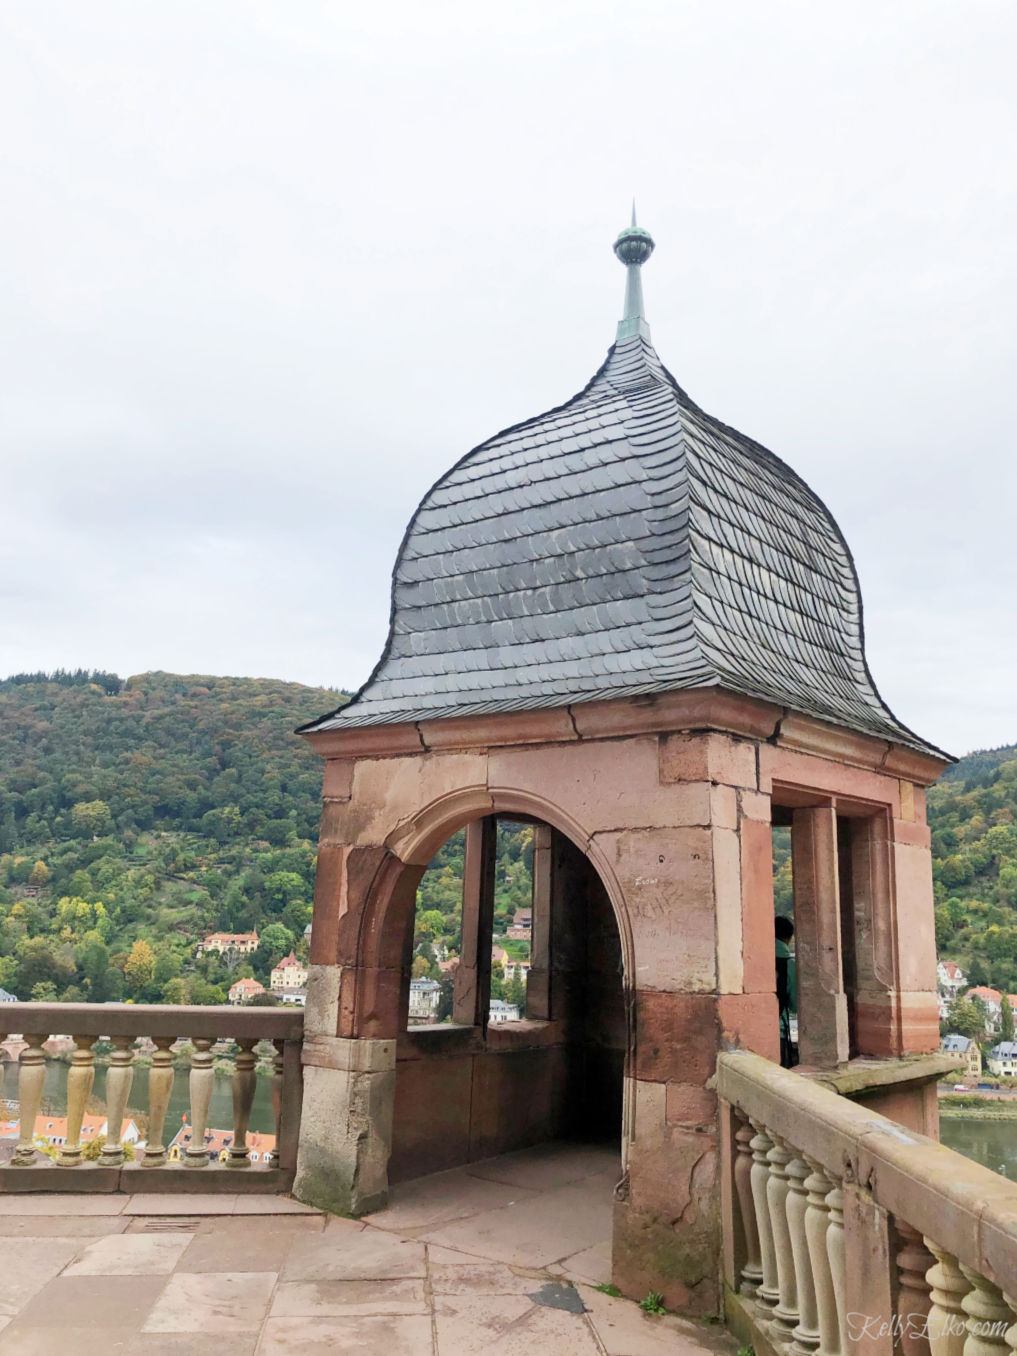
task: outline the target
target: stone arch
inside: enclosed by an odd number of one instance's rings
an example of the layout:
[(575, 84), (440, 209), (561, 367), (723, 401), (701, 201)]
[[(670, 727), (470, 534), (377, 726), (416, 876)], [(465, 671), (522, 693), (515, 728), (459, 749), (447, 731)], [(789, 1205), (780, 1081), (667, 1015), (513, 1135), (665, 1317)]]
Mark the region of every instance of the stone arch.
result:
[(406, 906), (406, 893), (399, 890), (399, 867), (423, 869), (444, 842), (471, 821), (488, 815), (523, 814), (541, 821), (562, 833), (589, 859), (600, 878), (609, 899), (619, 933), (623, 962), (623, 984), (627, 994), (634, 986), (634, 954), (632, 932), (623, 892), (611, 865), (597, 843), (578, 821), (542, 796), (523, 788), (462, 787), (434, 799), (408, 820), (402, 822), (385, 840), (387, 855), (370, 890), (361, 925), (361, 944), (371, 937), (380, 938), (385, 934), (393, 905)]
[(522, 815), (557, 831), (586, 858), (602, 885), (617, 931), (621, 957), (621, 986), (624, 1005), (625, 1041), (620, 1134), (622, 1165), (625, 1170), (635, 1127), (635, 1109), (631, 1089), (636, 1047), (635, 970), (632, 930), (623, 890), (612, 865), (591, 833), (569, 813), (537, 793), (522, 787), (463, 786), (434, 798), (388, 833), (383, 843), (384, 854), (367, 889), (359, 919), (356, 951), (359, 980), (343, 1034), (355, 1037), (394, 1039), (400, 1034), (393, 1020), (395, 989), (400, 982), (412, 931), (417, 889), (426, 867), (440, 847), (455, 833), (476, 819), (500, 815)]

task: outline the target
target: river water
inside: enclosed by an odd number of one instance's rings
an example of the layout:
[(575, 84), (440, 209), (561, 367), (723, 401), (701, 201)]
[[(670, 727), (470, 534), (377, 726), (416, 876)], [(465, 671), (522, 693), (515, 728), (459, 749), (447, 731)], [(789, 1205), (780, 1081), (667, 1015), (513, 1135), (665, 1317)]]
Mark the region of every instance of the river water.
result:
[[(232, 1096), (232, 1081), (230, 1075), (216, 1073), (208, 1118), (208, 1128), (230, 1130), (233, 1123)], [(66, 1115), (66, 1088), (69, 1065), (59, 1060), (47, 1060), (44, 1093), (44, 1107), (54, 1115)], [(165, 1142), (169, 1143), (180, 1127), (184, 1114), (189, 1115), (188, 1069), (177, 1068), (166, 1121)], [(257, 1078), (254, 1102), (250, 1122), (250, 1130), (259, 1133), (274, 1133), (274, 1118), (271, 1103), (271, 1077), (263, 1075)], [(148, 1097), (148, 1067), (136, 1068), (128, 1105), (131, 1113), (147, 1113)], [(2, 1098), (17, 1101), (17, 1064), (0, 1064), (2, 1071)], [(93, 1097), (104, 1100), (107, 1066), (96, 1065)]]
[(993, 1120), (970, 1118), (959, 1118), (943, 1116), (940, 1123), (942, 1143), (971, 1159), (1017, 1182), (1017, 1117)]

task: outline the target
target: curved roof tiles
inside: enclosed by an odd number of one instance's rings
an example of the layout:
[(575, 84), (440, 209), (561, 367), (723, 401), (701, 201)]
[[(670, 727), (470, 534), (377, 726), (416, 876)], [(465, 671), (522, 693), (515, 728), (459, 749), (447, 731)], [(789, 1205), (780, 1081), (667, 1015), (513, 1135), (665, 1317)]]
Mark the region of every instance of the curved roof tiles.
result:
[(428, 491), (410, 524), (394, 570), (391, 629), (385, 651), (369, 680), (348, 705), (306, 727), (305, 732), (561, 705), (714, 685), (914, 748), (929, 748), (894, 717), (875, 688), (865, 663), (860, 592), (851, 554), (831, 514), (801, 479), (773, 453), (700, 410), (659, 361), (641, 317), (641, 292), (631, 281), (639, 266), (626, 260), (638, 311), (619, 325), (620, 338), (589, 385), (565, 405), (504, 431), (467, 454)]

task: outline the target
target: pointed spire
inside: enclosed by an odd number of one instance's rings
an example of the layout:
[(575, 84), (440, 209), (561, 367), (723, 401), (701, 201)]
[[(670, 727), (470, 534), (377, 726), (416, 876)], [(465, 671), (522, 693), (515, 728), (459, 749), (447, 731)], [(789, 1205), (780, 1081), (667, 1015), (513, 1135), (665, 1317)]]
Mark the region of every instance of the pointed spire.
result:
[(654, 242), (648, 231), (637, 225), (635, 202), (633, 198), (631, 226), (619, 233), (614, 245), (614, 252), (621, 262), (626, 265), (627, 274), (624, 315), (618, 326), (616, 342), (638, 335), (649, 341), (650, 333), (645, 319), (641, 277), (641, 265), (653, 254)]

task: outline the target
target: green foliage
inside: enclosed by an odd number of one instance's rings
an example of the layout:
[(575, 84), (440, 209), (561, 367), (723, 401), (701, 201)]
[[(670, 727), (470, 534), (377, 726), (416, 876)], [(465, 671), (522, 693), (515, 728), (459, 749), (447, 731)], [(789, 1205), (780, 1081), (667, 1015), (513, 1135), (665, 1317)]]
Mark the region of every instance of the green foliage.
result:
[(594, 1287), (596, 1291), (612, 1297), (620, 1297), (621, 1292), (615, 1285), (608, 1283), (602, 1283)]
[(928, 791), (928, 820), (932, 836), (933, 870), (936, 894), (936, 941), (940, 955), (958, 961), (972, 985), (990, 985), (1004, 993), (1017, 991), (1017, 747), (1013, 746), (972, 754), (947, 771), (939, 784)]
[(981, 1040), (985, 1034), (986, 1015), (984, 1006), (975, 1000), (956, 999), (949, 1007), (941, 1025), (944, 1034), (953, 1033), (970, 1038)]
[(266, 943), (254, 959), (259, 979), (291, 948), (302, 955), (313, 890), (321, 778), (321, 763), (293, 732), (295, 726), (340, 704), (339, 693), (275, 681), (148, 674), (122, 682), (114, 674), (83, 671), (22, 675), (0, 682), (0, 985), (22, 998), (70, 1001), (163, 1001), (177, 1004), (223, 1002), (234, 973), (215, 957), (195, 959), (195, 943), (208, 931), (258, 931)]
[(663, 1296), (660, 1292), (650, 1291), (644, 1299), (639, 1302), (639, 1307), (645, 1312), (649, 1314), (661, 1315), (667, 1312), (663, 1302)]

